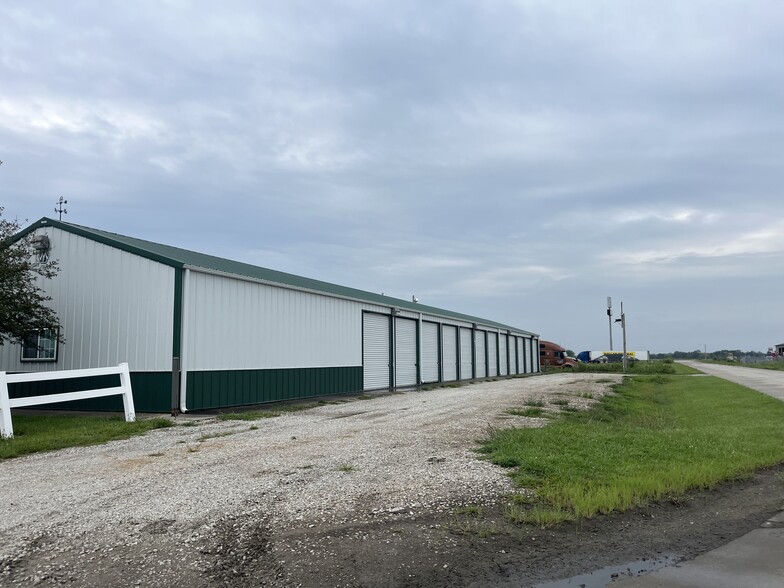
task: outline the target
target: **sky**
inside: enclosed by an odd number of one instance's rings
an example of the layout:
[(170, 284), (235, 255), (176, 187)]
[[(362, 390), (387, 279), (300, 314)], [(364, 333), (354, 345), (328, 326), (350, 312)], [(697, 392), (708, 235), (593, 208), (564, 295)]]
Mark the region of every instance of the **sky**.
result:
[[(0, 200), (4, 216), (25, 224), (54, 213), (59, 197), (68, 200), (63, 220), (401, 298), (503, 322), (577, 351), (609, 348), (608, 295), (617, 319), (624, 303), (628, 349), (655, 352), (732, 349), (763, 350), (784, 340), (780, 295), (784, 289), (784, 3), (780, 0), (591, 0), (378, 0), (138, 1), (125, 2), (43, 0), (35, 3), (11, 0), (0, 5)], [(620, 325), (612, 326), (614, 349), (623, 347)]]

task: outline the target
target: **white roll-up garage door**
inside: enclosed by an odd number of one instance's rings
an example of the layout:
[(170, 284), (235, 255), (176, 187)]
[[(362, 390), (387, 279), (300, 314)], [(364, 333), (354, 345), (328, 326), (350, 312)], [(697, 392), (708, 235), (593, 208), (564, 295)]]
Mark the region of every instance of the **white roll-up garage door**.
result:
[(526, 339), (522, 337), (517, 337), (517, 351), (519, 364), (518, 367), (518, 373), (526, 373), (526, 363), (524, 343), (525, 343)]
[(508, 375), (508, 338), (507, 334), (499, 334), (499, 375), (503, 376)]
[(453, 381), (457, 380), (457, 327), (448, 325), (442, 325), (443, 367), (443, 381)]
[(532, 371), (538, 373), (541, 369), (540, 344), (539, 339), (531, 339), (532, 359)]
[(427, 383), (439, 381), (439, 362), (438, 323), (422, 322), (422, 338), (421, 343), (422, 347), (421, 351), (422, 361), (422, 381)]
[(364, 313), (363, 318), (363, 388), (367, 390), (390, 387), (390, 321), (388, 316), (370, 313)]
[(488, 332), (488, 377), (498, 376), (498, 365), (497, 361), (498, 359), (497, 355), (498, 340), (497, 333), (493, 332)]
[(477, 330), (475, 333), (475, 358), (476, 378), (483, 378), (487, 376), (486, 363), (486, 331)]
[(473, 378), (472, 346), (472, 331), (470, 328), (460, 327), (459, 332), (460, 362), (460, 371), (459, 375), (461, 380), (465, 380)]
[(510, 375), (516, 374), (518, 373), (517, 366), (517, 337), (510, 335), (509, 338), (509, 371)]
[(535, 365), (533, 360), (532, 351), (532, 339), (525, 339), (525, 347), (526, 369), (526, 373), (533, 373), (535, 370)]
[(413, 386), (417, 384), (417, 347), (416, 342), (417, 320), (395, 317), (395, 387)]

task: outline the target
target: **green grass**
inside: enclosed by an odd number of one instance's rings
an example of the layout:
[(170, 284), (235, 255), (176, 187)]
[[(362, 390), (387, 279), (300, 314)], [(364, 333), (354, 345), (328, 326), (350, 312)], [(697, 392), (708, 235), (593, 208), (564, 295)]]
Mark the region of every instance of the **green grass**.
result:
[[(650, 361), (637, 361), (630, 365), (628, 373), (632, 375), (643, 374), (655, 374), (686, 375), (700, 373), (699, 371), (693, 368), (667, 360), (654, 360)], [(575, 369), (576, 372), (601, 373), (623, 373), (623, 368), (622, 363), (593, 364), (581, 363)]]
[(496, 523), (485, 516), (485, 511), (483, 507), (476, 505), (470, 505), (456, 508), (453, 512), (453, 517), (447, 527), (451, 534), (476, 536), (480, 538), (488, 538), (503, 532), (503, 529)]
[(530, 407), (528, 408), (511, 408), (506, 410), (505, 413), (510, 415), (517, 416), (536, 418), (550, 416), (543, 408), (537, 407)]
[(357, 471), (358, 471), (358, 468), (350, 464), (342, 464), (335, 469), (340, 472), (349, 473)]
[(38, 452), (55, 450), (75, 446), (85, 446), (99, 444), (114, 440), (126, 439), (132, 436), (143, 434), (150, 430), (173, 426), (172, 422), (166, 418), (143, 419), (128, 423), (121, 417), (82, 416), (62, 415), (12, 415), (14, 435), (13, 439), (0, 439), (0, 459), (7, 459)]
[(475, 505), (470, 505), (463, 507), (459, 507), (455, 509), (454, 514), (468, 516), (479, 516), (483, 513), (483, 509), (479, 506)]
[(505, 510), (505, 515), (507, 519), (514, 523), (528, 524), (543, 528), (547, 528), (555, 525), (574, 520), (576, 518), (574, 514), (564, 510), (545, 508), (538, 506), (528, 508), (513, 503), (508, 505)]
[(709, 488), (722, 481), (743, 478), (757, 469), (784, 462), (784, 403), (730, 382), (713, 377), (686, 378), (656, 375), (630, 378), (615, 388), (616, 394), (604, 397), (589, 410), (566, 413), (547, 427), (539, 429), (509, 429), (493, 431), (480, 450), (494, 463), (515, 469), (511, 474), (516, 483), (535, 492), (536, 498), (531, 505), (511, 504), (507, 516), (512, 520), (545, 526), (561, 521), (627, 509), (653, 501), (681, 496), (690, 490)]

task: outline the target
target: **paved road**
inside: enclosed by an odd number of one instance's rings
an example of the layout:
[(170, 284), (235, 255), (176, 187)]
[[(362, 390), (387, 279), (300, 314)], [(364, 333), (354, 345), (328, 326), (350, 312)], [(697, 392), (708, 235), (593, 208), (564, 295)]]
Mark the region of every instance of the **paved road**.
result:
[[(760, 529), (755, 530), (715, 550), (673, 567), (668, 567), (641, 577), (622, 580), (611, 585), (621, 588), (733, 588), (744, 587), (767, 588), (781, 588), (784, 584), (784, 512), (780, 512), (762, 524)], [(784, 372), (780, 371), (702, 363), (694, 361), (683, 361), (683, 363), (710, 375), (722, 378), (748, 387), (784, 401)]]
[(784, 371), (768, 370), (755, 368), (731, 366), (693, 361), (682, 361), (681, 363), (699, 370), (704, 373), (725, 379), (764, 393), (784, 401)]

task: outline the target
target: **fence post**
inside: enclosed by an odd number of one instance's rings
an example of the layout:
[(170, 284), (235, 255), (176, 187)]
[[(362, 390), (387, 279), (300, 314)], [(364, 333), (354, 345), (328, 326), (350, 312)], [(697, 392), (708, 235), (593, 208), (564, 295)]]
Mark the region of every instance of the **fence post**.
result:
[(13, 432), (10, 408), (9, 396), (7, 382), (6, 371), (0, 371), (0, 435), (2, 438), (9, 439), (13, 437)]
[(135, 421), (135, 411), (132, 393), (128, 363), (119, 363), (120, 373), (120, 381), (123, 391), (122, 395), (126, 422), (130, 422)]

